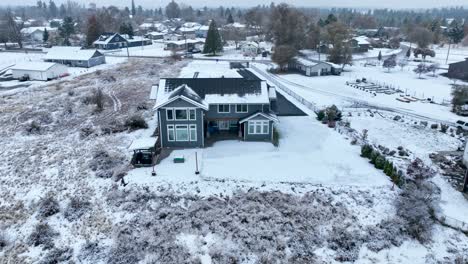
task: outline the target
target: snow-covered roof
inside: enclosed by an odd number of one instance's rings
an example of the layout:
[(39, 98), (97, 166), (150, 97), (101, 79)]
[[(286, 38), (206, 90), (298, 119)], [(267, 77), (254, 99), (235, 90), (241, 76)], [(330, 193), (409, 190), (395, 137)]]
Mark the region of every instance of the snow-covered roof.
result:
[(205, 25), (200, 26), (197, 30), (200, 31), (208, 31), (209, 30), (209, 26)]
[(276, 88), (274, 86), (270, 86), (268, 89), (268, 94), (270, 99), (276, 99), (277, 97), (276, 92)]
[(158, 91), (158, 87), (160, 86), (157, 85), (153, 85), (151, 89), (150, 96), (150, 98), (148, 99), (152, 100), (156, 100)]
[(258, 47), (258, 44), (256, 42), (250, 41), (246, 41), (248, 42), (244, 42), (241, 46), (242, 47), (247, 46), (251, 46)]
[(186, 28), (198, 28), (202, 25), (201, 24), (194, 22), (187, 22), (182, 25), (182, 26)]
[(139, 36), (133, 36), (131, 39), (129, 35), (125, 34), (120, 34), (116, 33), (112, 35), (101, 35), (98, 40), (94, 41), (93, 44), (104, 45), (108, 44), (116, 35), (120, 36), (122, 39), (128, 42), (151, 41), (149, 39)]
[(247, 25), (243, 24), (237, 22), (233, 22), (235, 23), (227, 24), (226, 27), (242, 28), (246, 28), (246, 26)]
[(148, 149), (149, 149), (155, 146), (156, 140), (157, 142), (158, 137), (142, 137), (144, 138), (139, 138), (134, 140), (129, 147), (129, 150)]
[(272, 113), (270, 113), (258, 112), (250, 116), (239, 121), (241, 124), (258, 116), (261, 116), (276, 123), (279, 122), (279, 121), (276, 115)]
[(37, 31), (39, 31), (43, 32), (45, 28), (46, 29), (50, 32), (57, 31), (57, 28), (47, 27), (28, 27), (21, 29), (21, 33), (24, 34), (31, 34)]
[(157, 100), (154, 110), (160, 108), (176, 100), (181, 99), (199, 107), (207, 111), (209, 108), (208, 104), (191, 88), (187, 84), (183, 84), (178, 87), (172, 91), (167, 92), (159, 97), (158, 93)]
[(46, 71), (55, 65), (56, 65), (56, 63), (46, 62), (24, 62), (26, 63), (21, 63), (14, 65), (16, 66), (11, 67), (11, 70), (18, 70), (37, 71)]
[(175, 41), (167, 41), (166, 44), (169, 44), (182, 45), (186, 43), (188, 44), (195, 43), (193, 44), (200, 43), (200, 44), (204, 43), (204, 39), (200, 38), (196, 38), (198, 39), (190, 39), (184, 40), (186, 39)]
[(45, 55), (44, 60), (88, 60), (92, 58), (96, 52), (98, 50), (92, 49), (81, 49), (81, 47), (56, 46), (51, 48), (47, 54)]
[(162, 32), (156, 32), (152, 31), (154, 32), (150, 32), (145, 35), (156, 36), (162, 36), (166, 34)]
[(367, 45), (371, 43), (368, 41), (366, 36), (357, 36), (359, 37), (355, 37), (352, 39), (356, 40), (359, 45)]
[(214, 104), (268, 104), (270, 95), (266, 81), (260, 79), (251, 73), (253, 76), (248, 76), (244, 74), (244, 77), (230, 78), (176, 78), (160, 79), (159, 85), (156, 98), (156, 107), (165, 104), (169, 97), (171, 92), (185, 84), (201, 98), (207, 105)]

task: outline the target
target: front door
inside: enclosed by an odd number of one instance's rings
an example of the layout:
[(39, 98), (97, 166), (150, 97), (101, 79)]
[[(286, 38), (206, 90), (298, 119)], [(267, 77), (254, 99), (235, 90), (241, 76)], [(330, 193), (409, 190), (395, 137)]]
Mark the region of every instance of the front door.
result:
[(227, 120), (218, 120), (218, 126), (219, 130), (229, 130), (229, 125), (231, 123)]

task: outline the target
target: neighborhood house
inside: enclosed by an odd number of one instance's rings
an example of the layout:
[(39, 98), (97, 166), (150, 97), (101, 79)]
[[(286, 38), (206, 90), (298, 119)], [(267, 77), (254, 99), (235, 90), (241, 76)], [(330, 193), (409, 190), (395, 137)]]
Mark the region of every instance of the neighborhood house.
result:
[(104, 33), (97, 40), (93, 42), (94, 47), (98, 49), (109, 50), (114, 49), (118, 49), (128, 47), (132, 47), (149, 45), (153, 44), (151, 40), (140, 36), (135, 36), (121, 35), (117, 33)]
[(450, 78), (458, 79), (463, 80), (468, 80), (468, 58), (466, 58), (465, 61), (462, 61), (449, 64), (449, 67), (447, 76)]
[(67, 75), (67, 67), (64, 65), (55, 63), (47, 62), (27, 62), (29, 63), (17, 64), (11, 68), (13, 78), (23, 80), (34, 80), (45, 81), (55, 79)]
[(161, 147), (166, 148), (181, 147), (185, 148), (192, 147), (204, 147), (207, 140), (216, 140), (216, 138), (240, 138), (246, 141), (273, 141), (273, 126), (278, 120), (276, 115), (272, 110), (272, 105), (276, 99), (276, 92), (274, 88), (246, 69), (241, 69), (237, 71), (241, 77), (227, 78), (171, 78), (161, 79), (157, 88), (156, 109), (158, 114), (159, 130), (159, 136)]
[(49, 62), (54, 62), (62, 64), (73, 67), (85, 67), (87, 68), (106, 63), (105, 62), (105, 56), (100, 52), (94, 49), (86, 50), (79, 47), (58, 46), (51, 48), (44, 58), (44, 61)]
[(288, 67), (290, 70), (294, 70), (299, 72), (307, 76), (314, 76), (333, 75), (337, 75), (341, 74), (341, 67), (338, 66), (329, 62), (313, 60), (299, 57), (295, 57), (289, 64)]

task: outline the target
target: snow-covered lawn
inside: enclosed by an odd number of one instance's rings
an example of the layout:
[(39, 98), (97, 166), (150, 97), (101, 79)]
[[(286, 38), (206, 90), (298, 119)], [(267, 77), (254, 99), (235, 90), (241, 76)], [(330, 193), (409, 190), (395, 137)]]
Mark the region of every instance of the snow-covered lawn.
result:
[(277, 149), (270, 143), (255, 143), (231, 141), (219, 142), (204, 151), (202, 176), (210, 178), (225, 179), (233, 179), (243, 181), (266, 182), (293, 182), (343, 186), (350, 185), (378, 186), (391, 185), (389, 179), (374, 168), (365, 160), (359, 157), (359, 147), (353, 147), (342, 136), (310, 117), (281, 117), (278, 127), (281, 136), (280, 145)]
[(126, 55), (135, 56), (158, 57), (167, 57), (171, 55), (171, 51), (167, 50), (164, 50), (165, 45), (161, 42), (153, 42), (153, 44), (152, 45), (148, 45), (128, 48), (128, 54), (126, 48), (124, 48), (116, 50), (100, 50), (105, 54), (121, 56), (128, 56)]
[(41, 53), (37, 53), (15, 52), (0, 52), (0, 71), (7, 67), (14, 65), (18, 63), (23, 63), (33, 61), (41, 61), (45, 54)]

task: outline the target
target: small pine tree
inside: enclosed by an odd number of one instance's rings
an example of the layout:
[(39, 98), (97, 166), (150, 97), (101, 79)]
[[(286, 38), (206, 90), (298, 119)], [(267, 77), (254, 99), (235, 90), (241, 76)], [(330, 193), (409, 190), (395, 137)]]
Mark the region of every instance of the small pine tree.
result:
[(382, 56), (381, 51), (379, 51), (378, 58), (379, 62), (380, 61), (382, 60)]
[(375, 162), (374, 164), (375, 168), (382, 170), (384, 169), (385, 163), (385, 158), (381, 155), (380, 154), (376, 156)]
[(212, 20), (209, 27), (207, 34), (203, 51), (204, 54), (210, 54), (210, 53), (215, 56), (217, 52), (219, 52), (223, 51), (223, 46), (220, 34), (214, 20)]
[(229, 13), (229, 15), (227, 19), (227, 24), (233, 24), (234, 22), (234, 20), (231, 13)]
[(375, 164), (378, 156), (379, 156), (379, 153), (376, 151), (372, 151), (370, 155), (370, 162), (371, 164)]
[(411, 48), (409, 48), (406, 53), (406, 57), (409, 58), (410, 58), (411, 54)]
[(388, 160), (385, 160), (384, 165), (384, 167), (383, 172), (387, 175), (389, 175), (389, 164)]
[(46, 43), (48, 41), (49, 37), (49, 31), (48, 33), (47, 28), (44, 28), (43, 37), (43, 42)]

